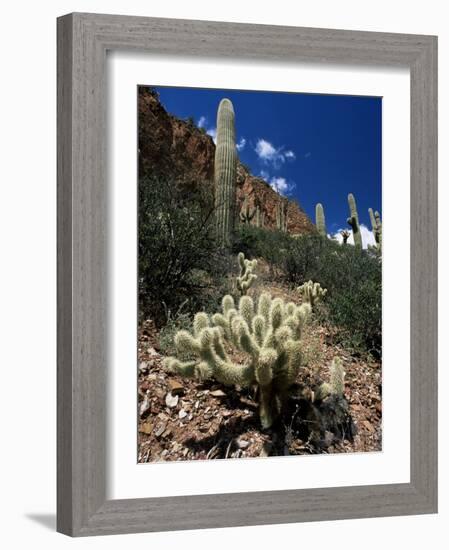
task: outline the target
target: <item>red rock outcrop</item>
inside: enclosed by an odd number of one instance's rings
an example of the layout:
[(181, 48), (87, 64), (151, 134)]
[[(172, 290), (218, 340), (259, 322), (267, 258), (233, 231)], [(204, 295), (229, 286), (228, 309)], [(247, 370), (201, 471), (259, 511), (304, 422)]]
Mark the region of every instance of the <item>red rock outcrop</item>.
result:
[[(195, 126), (193, 122), (179, 119), (169, 114), (160, 103), (157, 93), (146, 87), (140, 87), (138, 101), (139, 130), (138, 134), (139, 160), (139, 176), (152, 175), (172, 178), (176, 181), (186, 181), (209, 184), (213, 181), (215, 145), (211, 137)], [(237, 211), (240, 211), (245, 196), (251, 209), (258, 205), (264, 221), (263, 226), (270, 229), (276, 229), (276, 213), (277, 205), (285, 204), (287, 215), (287, 231), (291, 234), (299, 234), (315, 232), (316, 228), (297, 202), (281, 197), (264, 179), (251, 175), (243, 165), (239, 164), (237, 172)], [(250, 223), (256, 224), (255, 215)]]

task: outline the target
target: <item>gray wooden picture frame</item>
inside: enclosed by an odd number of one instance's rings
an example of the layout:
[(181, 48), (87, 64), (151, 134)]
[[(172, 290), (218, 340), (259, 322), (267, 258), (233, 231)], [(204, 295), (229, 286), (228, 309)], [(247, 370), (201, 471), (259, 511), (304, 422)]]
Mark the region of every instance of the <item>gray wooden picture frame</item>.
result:
[[(75, 536), (237, 526), (432, 513), (437, 512), (437, 37), (430, 36), (366, 32), (74, 13), (58, 19), (58, 397), (58, 443), (57, 530)], [(107, 50), (133, 50), (140, 52), (222, 58), (400, 66), (409, 68), (411, 75), (411, 297), (411, 476), (410, 483), (362, 486), (118, 500), (106, 500), (106, 415), (105, 392), (107, 372), (107, 252), (106, 109), (106, 54)]]

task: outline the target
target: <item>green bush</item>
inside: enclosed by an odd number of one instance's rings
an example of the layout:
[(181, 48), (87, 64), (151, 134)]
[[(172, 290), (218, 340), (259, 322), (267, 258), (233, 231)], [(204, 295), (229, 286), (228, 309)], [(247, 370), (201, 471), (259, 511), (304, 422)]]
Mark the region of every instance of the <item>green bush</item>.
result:
[(284, 272), (287, 280), (295, 285), (300, 285), (310, 279), (320, 283), (322, 287), (328, 289), (326, 299), (318, 311), (322, 319), (330, 321), (340, 329), (340, 335), (344, 343), (356, 349), (365, 349), (376, 355), (381, 354), (382, 326), (381, 298), (382, 294), (382, 270), (379, 256), (369, 251), (362, 251), (350, 245), (341, 245), (334, 241), (317, 236), (302, 236), (294, 240), (284, 260)]
[(246, 224), (239, 224), (235, 232), (232, 250), (236, 254), (242, 251), (247, 258), (263, 258), (272, 265), (277, 266), (281, 265), (285, 258), (286, 253), (294, 239), (285, 232), (275, 231)]
[(213, 196), (205, 185), (199, 186), (192, 182), (175, 183), (158, 178), (145, 177), (139, 181), (139, 224), (138, 228), (139, 278), (138, 282), (139, 300), (139, 313), (141, 317), (151, 317), (159, 327), (167, 320), (168, 312), (176, 312), (181, 304), (186, 303), (183, 311), (187, 313), (204, 309), (211, 303), (218, 303), (227, 286), (227, 275), (231, 261), (227, 254), (218, 248), (214, 233), (213, 210)]

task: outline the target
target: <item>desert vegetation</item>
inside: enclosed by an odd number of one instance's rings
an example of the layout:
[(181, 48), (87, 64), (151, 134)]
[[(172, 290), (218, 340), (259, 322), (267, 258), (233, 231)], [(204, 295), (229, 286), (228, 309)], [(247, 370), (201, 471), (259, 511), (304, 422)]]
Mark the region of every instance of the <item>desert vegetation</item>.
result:
[[(246, 195), (239, 203), (236, 198), (237, 160), (232, 102), (223, 98), (218, 109), (214, 176), (209, 185), (196, 185), (196, 181), (145, 174), (139, 180), (139, 330), (139, 461), (208, 459), (337, 452), (372, 451), (381, 449), (381, 365), (382, 343), (381, 301), (381, 252), (382, 234), (380, 214), (369, 211), (377, 246), (363, 249), (355, 196), (348, 195), (349, 218), (342, 244), (327, 236), (324, 205), (316, 204), (316, 230), (298, 235), (290, 232), (290, 202), (280, 195), (273, 211), (273, 223), (263, 204)], [(354, 246), (347, 242), (352, 233)]]

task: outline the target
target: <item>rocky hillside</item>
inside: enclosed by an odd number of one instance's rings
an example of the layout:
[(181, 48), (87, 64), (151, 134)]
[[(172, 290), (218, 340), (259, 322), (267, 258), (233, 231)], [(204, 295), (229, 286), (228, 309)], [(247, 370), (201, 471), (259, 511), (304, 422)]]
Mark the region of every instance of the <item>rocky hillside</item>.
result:
[[(193, 122), (181, 120), (169, 114), (161, 104), (156, 93), (147, 88), (140, 87), (138, 103), (139, 125), (139, 176), (156, 175), (172, 178), (176, 181), (188, 181), (202, 183), (209, 183), (213, 181), (214, 167), (215, 145), (211, 137), (195, 126)], [(246, 196), (250, 209), (258, 206), (264, 227), (272, 229), (276, 228), (276, 210), (281, 207), (287, 212), (287, 231), (292, 234), (312, 233), (317, 229), (296, 201), (287, 200), (274, 191), (266, 181), (250, 174), (245, 165), (239, 164), (237, 180), (237, 195), (238, 211), (241, 207)]]

